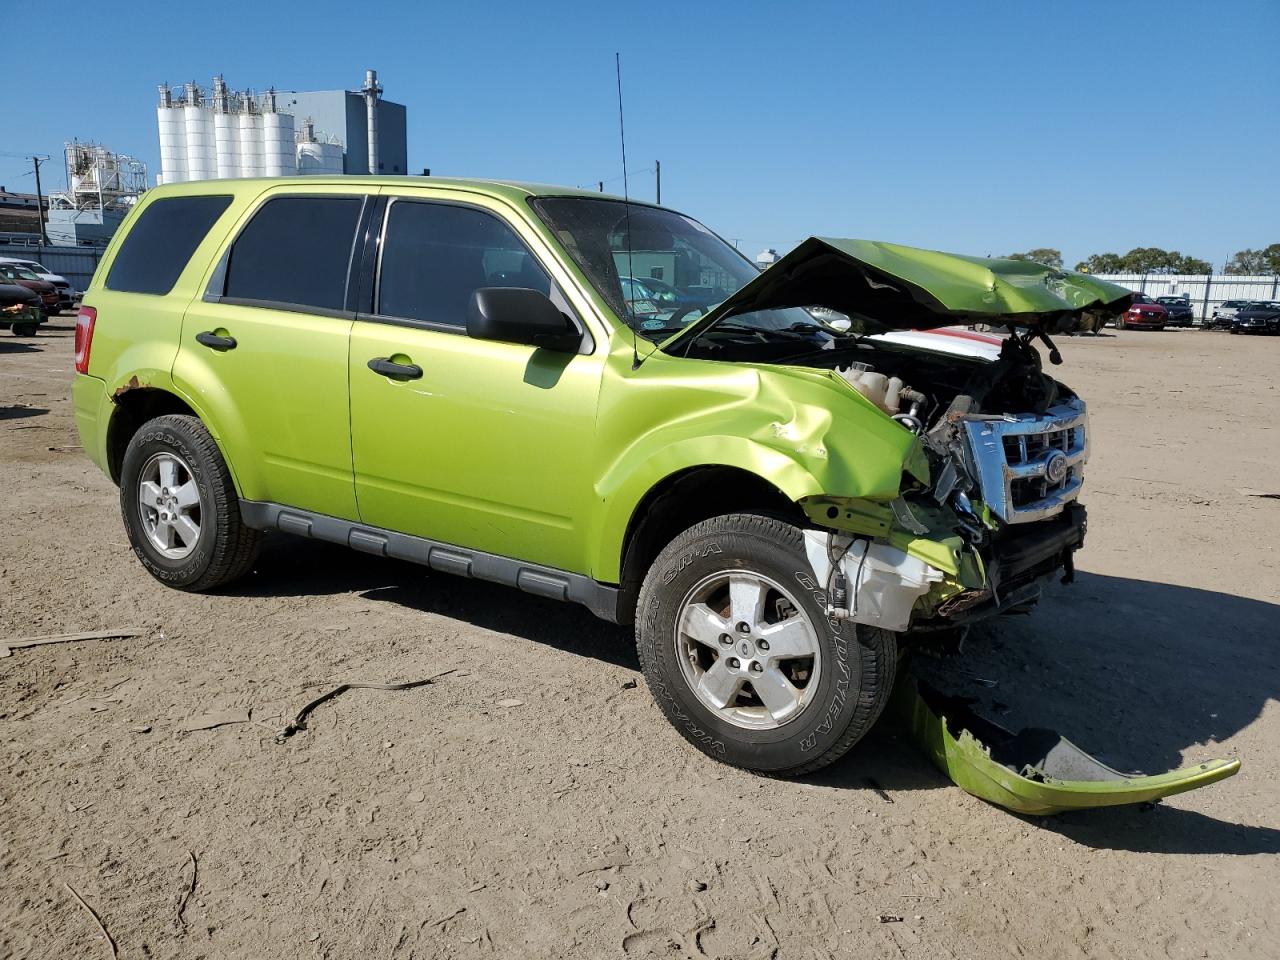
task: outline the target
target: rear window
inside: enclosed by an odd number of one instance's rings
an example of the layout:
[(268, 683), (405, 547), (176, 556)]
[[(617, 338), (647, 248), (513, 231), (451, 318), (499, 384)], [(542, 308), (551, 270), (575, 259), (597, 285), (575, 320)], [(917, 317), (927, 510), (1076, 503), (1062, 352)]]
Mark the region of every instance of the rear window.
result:
[(116, 291), (162, 295), (171, 290), (197, 247), (213, 224), (231, 203), (232, 196), (214, 195), (166, 198), (154, 201), (143, 211), (126, 236), (108, 274), (106, 288)]
[(279, 197), (266, 202), (241, 233), (231, 248), (227, 265), (224, 295), (229, 298), (337, 310), (345, 309), (347, 282), (355, 235), (364, 199), (359, 197)]

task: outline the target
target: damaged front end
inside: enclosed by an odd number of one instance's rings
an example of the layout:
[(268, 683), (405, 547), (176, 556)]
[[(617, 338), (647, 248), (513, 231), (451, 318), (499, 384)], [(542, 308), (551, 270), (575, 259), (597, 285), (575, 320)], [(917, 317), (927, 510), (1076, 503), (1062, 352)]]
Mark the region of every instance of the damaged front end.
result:
[[(1051, 363), (1062, 362), (1050, 334), (1073, 327), (1085, 315), (1120, 313), (1130, 303), (1131, 291), (1082, 275), (1028, 262), (965, 257), (869, 241), (810, 238), (662, 349), (692, 357), (821, 369), (917, 438), (913, 455), (905, 462), (900, 497), (888, 503), (825, 494), (800, 501), (815, 528), (806, 534), (810, 560), (829, 597), (828, 615), (902, 632), (926, 632), (955, 627), (984, 616), (1025, 607), (1037, 601), (1044, 580), (1056, 574), (1072, 579), (1072, 556), (1083, 544), (1087, 519), (1078, 501), (1089, 451), (1085, 402), (1043, 371), (1037, 342), (1047, 348)], [(806, 307), (815, 318), (846, 317), (845, 331), (799, 351), (785, 340), (796, 324), (768, 337), (769, 322), (794, 307)], [(948, 349), (942, 335), (901, 334), (958, 324), (980, 324), (1008, 329), (1004, 339), (989, 338), (981, 351)]]
[[(884, 505), (831, 497), (809, 498), (801, 504), (816, 528), (806, 533), (811, 563), (830, 595), (829, 615), (918, 636), (961, 627), (986, 616), (1028, 608), (1040, 598), (1043, 585), (1055, 576), (1069, 583), (1074, 575), (1073, 554), (1084, 545), (1088, 515), (1079, 501), (1089, 454), (1088, 417), (1085, 402), (1041, 371), (1038, 352), (1016, 331), (1004, 340), (997, 359), (951, 370), (949, 380), (933, 372), (934, 359), (922, 366), (903, 353), (878, 347), (875, 362), (916, 383), (927, 404), (913, 404), (904, 426), (917, 434), (919, 467), (905, 470), (899, 497)], [(896, 586), (869, 587), (869, 571), (886, 565), (903, 573)], [(906, 604), (906, 617), (878, 618), (872, 611), (882, 607), (900, 613)], [(892, 601), (874, 599), (892, 588), (900, 597)]]

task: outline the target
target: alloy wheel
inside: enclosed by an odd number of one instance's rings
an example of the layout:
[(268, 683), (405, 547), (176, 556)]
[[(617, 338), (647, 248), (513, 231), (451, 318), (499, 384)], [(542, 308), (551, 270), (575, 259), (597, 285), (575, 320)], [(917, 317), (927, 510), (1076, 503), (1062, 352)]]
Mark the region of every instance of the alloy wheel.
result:
[(736, 726), (758, 730), (774, 729), (797, 718), (814, 698), (821, 668), (821, 653), (817, 629), (791, 593), (774, 580), (749, 570), (731, 570), (709, 575), (692, 588), (681, 603), (673, 640), (683, 676), (698, 700), (720, 718)]
[(145, 464), (139, 474), (138, 489), (139, 515), (145, 533), (152, 546), (166, 559), (181, 560), (190, 555), (199, 541), (202, 515), (199, 491), (190, 467), (183, 459), (174, 453), (164, 452), (153, 455)]

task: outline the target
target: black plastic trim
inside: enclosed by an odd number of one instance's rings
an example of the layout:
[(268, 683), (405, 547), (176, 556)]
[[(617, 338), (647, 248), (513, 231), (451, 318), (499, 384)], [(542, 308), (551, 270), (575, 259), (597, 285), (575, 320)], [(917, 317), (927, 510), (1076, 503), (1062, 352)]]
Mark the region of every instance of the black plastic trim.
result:
[(254, 529), (273, 530), (344, 545), (363, 552), (417, 563), (438, 571), (502, 584), (539, 596), (580, 604), (607, 621), (618, 623), (619, 587), (596, 581), (584, 575), (422, 538), (269, 502), (239, 500), (243, 521)]
[(343, 310), (276, 301), (206, 295), (203, 299), (207, 302), (274, 310), (340, 319), (351, 321), (355, 319), (355, 313)]

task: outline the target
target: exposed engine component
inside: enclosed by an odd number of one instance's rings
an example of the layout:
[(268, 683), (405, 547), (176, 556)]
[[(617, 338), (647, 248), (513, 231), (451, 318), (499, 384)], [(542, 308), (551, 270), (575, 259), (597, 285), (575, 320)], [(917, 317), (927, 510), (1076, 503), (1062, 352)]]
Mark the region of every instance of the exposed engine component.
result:
[[(919, 433), (923, 431), (923, 422), (920, 417), (921, 410), (929, 401), (925, 395), (905, 385), (900, 377), (887, 375), (876, 371), (866, 362), (852, 362), (847, 366), (837, 368), (837, 373), (857, 391), (912, 432)], [(910, 405), (907, 411), (902, 411), (903, 400)]]
[(826, 586), (829, 599), (827, 615), (837, 620), (849, 620), (894, 631), (907, 630), (915, 602), (945, 576), (942, 572), (890, 545), (828, 531), (806, 530), (804, 534), (806, 554), (819, 582)]

